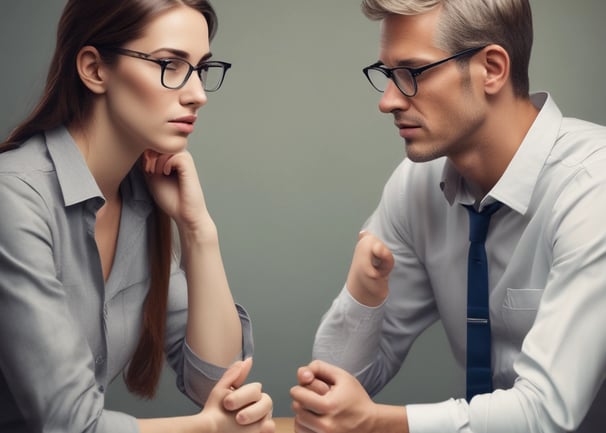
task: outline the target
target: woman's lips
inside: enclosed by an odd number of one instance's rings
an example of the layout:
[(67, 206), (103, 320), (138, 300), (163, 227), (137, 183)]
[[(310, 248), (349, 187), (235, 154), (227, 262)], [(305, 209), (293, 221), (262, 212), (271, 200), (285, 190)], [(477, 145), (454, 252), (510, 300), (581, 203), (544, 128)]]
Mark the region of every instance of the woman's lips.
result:
[(169, 122), (176, 127), (179, 131), (187, 134), (191, 134), (194, 130), (194, 125), (196, 121), (197, 117), (192, 115), (190, 116), (185, 116), (175, 119), (174, 119)]

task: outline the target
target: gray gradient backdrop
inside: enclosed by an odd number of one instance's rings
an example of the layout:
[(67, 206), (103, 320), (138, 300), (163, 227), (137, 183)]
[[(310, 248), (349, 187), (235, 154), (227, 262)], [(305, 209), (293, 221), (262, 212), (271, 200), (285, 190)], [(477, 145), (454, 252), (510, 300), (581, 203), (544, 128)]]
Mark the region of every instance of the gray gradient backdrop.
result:
[[(274, 416), (291, 416), (288, 389), (294, 384), (296, 367), (309, 362), (314, 332), (321, 316), (342, 286), (360, 226), (376, 205), (384, 182), (404, 155), (403, 146), (390, 117), (377, 112), (378, 94), (369, 87), (360, 69), (377, 59), (378, 24), (365, 19), (359, 10), (359, 0), (214, 0), (221, 24), (212, 48), (215, 58), (234, 62), (221, 92), (211, 95), (190, 142), (211, 213), (219, 227), (224, 260), (234, 297), (248, 309), (254, 326), (256, 353), (250, 380), (262, 382), (275, 401)], [(606, 124), (606, 102), (603, 79), (606, 68), (603, 44), (606, 39), (606, 1), (531, 0), (536, 18), (531, 89), (551, 91), (565, 114)], [(40, 95), (54, 43), (54, 32), (65, 0), (0, 0), (0, 136), (4, 136), (32, 107)], [(441, 327), (438, 323), (419, 339), (396, 380), (377, 397), (379, 401), (397, 404), (434, 401), (463, 395), (463, 373), (454, 363)], [(129, 396), (119, 378), (108, 391), (107, 406), (139, 416), (166, 416), (196, 412), (195, 406), (175, 390), (172, 372), (165, 372), (158, 398), (148, 403)]]

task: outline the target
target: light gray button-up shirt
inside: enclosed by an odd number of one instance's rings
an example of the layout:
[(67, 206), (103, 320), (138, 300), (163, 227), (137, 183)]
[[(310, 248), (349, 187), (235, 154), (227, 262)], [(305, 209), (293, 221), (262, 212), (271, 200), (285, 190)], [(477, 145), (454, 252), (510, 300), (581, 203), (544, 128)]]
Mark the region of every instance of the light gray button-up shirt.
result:
[[(475, 396), (469, 405), (464, 399), (452, 399), (442, 403), (407, 406), (410, 433), (521, 433), (577, 431), (591, 433), (606, 431), (606, 267), (606, 127), (564, 117), (548, 94), (535, 94), (532, 101), (541, 111), (502, 177), (481, 203), (497, 200), (505, 205), (492, 216), (486, 246), (489, 266), (493, 380), (497, 392)], [(395, 265), (389, 279), (390, 295), (384, 304), (374, 309), (358, 304), (344, 288), (326, 314), (316, 336), (313, 356), (337, 364), (356, 374), (370, 392), (375, 394), (396, 374), (416, 337), (435, 320), (442, 321), (455, 358), (464, 366), (466, 343), (467, 258), (469, 225), (467, 211), (461, 204), (473, 204), (474, 198), (464, 180), (445, 159), (416, 164), (406, 159), (395, 171), (386, 185), (381, 201), (365, 228), (383, 239), (394, 255)]]
[[(20, 147), (0, 155), (0, 432), (134, 432), (138, 430), (135, 419), (128, 415), (104, 409), (104, 392), (111, 380), (124, 370), (134, 351), (140, 334), (143, 304), (149, 284), (147, 225), (152, 203), (141, 173), (134, 168), (121, 186), (123, 204), (116, 255), (108, 282), (104, 281), (94, 234), (96, 213), (103, 204), (104, 199), (82, 156), (67, 130), (62, 127), (30, 139)], [(184, 342), (187, 314), (187, 287), (183, 271), (174, 263), (170, 281), (165, 348), (168, 362), (177, 374), (177, 386), (198, 404), (202, 404), (223, 370), (198, 358)], [(243, 331), (243, 357), (252, 355), (252, 331), (247, 313), (238, 305)]]

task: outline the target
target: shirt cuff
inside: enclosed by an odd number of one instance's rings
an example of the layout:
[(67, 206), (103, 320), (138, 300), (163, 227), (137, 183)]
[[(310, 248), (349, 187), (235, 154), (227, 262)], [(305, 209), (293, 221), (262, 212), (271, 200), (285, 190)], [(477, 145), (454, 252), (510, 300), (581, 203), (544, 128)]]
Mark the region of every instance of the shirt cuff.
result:
[[(211, 390), (227, 369), (207, 362), (197, 356), (185, 340), (183, 349), (184, 353), (184, 378), (185, 393), (195, 402), (199, 405), (203, 406)], [(242, 307), (236, 304), (242, 328), (242, 350), (236, 357), (233, 362), (244, 359), (252, 356), (254, 350), (252, 328), (248, 314)]]
[(379, 305), (374, 307), (371, 307), (360, 303), (354, 298), (345, 286), (341, 297), (343, 302), (343, 310), (346, 318), (350, 320), (351, 324), (355, 325), (354, 329), (358, 330), (367, 329), (375, 330), (382, 323), (384, 316), (384, 306), (386, 301)]
[(466, 401), (461, 399), (458, 400), (452, 399), (443, 402), (430, 404), (416, 404), (406, 405), (409, 429), (410, 433), (442, 433), (447, 432), (470, 433), (468, 413), (469, 407)]
[(139, 433), (139, 427), (136, 418), (134, 417), (120, 412), (108, 410), (104, 410), (99, 420), (96, 431), (109, 432)]

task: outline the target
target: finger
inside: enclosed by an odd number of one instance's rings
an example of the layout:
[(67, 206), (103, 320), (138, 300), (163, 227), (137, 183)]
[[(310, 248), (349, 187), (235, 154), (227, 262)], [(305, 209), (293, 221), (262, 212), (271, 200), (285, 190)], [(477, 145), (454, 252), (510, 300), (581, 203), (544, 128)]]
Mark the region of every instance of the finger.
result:
[(177, 158), (175, 158), (171, 155), (164, 155), (160, 157), (160, 161), (159, 161), (162, 171), (162, 172), (165, 176), (169, 176), (173, 171), (173, 170), (176, 166), (177, 160)]
[(188, 152), (178, 152), (180, 153), (162, 155), (160, 159), (161, 159), (162, 169), (162, 173), (167, 176), (177, 172), (181, 176), (188, 171), (187, 168), (189, 166), (194, 167), (195, 165), (191, 156)]
[(309, 413), (311, 414), (318, 415), (320, 414), (315, 413), (310, 410), (306, 409), (301, 403), (295, 400), (293, 400), (291, 404), (291, 409), (293, 413), (297, 416)]
[(225, 371), (223, 375), (216, 384), (215, 388), (233, 389), (234, 383), (238, 382), (241, 376), (244, 369), (244, 361), (238, 361), (233, 364)]
[(149, 149), (144, 152), (144, 156), (147, 158), (148, 162), (147, 171), (151, 174), (160, 173), (164, 164), (166, 160), (171, 155), (162, 154)]
[(276, 426), (274, 420), (270, 418), (264, 421), (263, 421), (260, 433), (275, 433)]
[(174, 169), (177, 164), (177, 159), (174, 154), (162, 154), (155, 152), (149, 151), (151, 164), (149, 168), (150, 173), (158, 174), (162, 174), (166, 176), (170, 175)]
[(386, 247), (385, 248), (386, 252), (382, 260), (382, 266), (381, 264), (382, 270), (383, 272), (390, 273), (394, 266), (394, 259), (393, 255), (390, 250)]
[(254, 358), (250, 357), (241, 362), (241, 368), (239, 376), (235, 380), (232, 385), (235, 389), (239, 387), (243, 384), (251, 370), (253, 363), (253, 359)]
[(306, 388), (320, 395), (324, 395), (330, 390), (330, 386), (325, 382), (321, 380), (315, 378), (312, 382), (306, 385)]
[(315, 380), (315, 377), (312, 371), (306, 366), (303, 366), (298, 368), (297, 373), (297, 377), (299, 384), (304, 386), (309, 384)]
[(372, 259), (371, 259), (373, 267), (381, 271), (385, 271), (389, 272), (393, 266), (393, 256), (391, 252), (385, 245), (383, 242), (377, 239), (377, 241), (373, 244), (371, 249)]
[(372, 235), (369, 231), (365, 230), (361, 230), (358, 234), (358, 241), (362, 239), (367, 236), (372, 236)]
[(319, 394), (302, 386), (294, 386), (290, 391), (290, 395), (293, 401), (297, 403), (299, 412), (310, 411), (316, 414), (321, 414), (326, 413), (326, 409), (328, 405), (327, 396)]
[(329, 391), (330, 387), (328, 384), (321, 380), (316, 378), (311, 370), (306, 366), (302, 366), (297, 371), (297, 378), (300, 386), (304, 386), (313, 391), (321, 395), (322, 395)]
[(261, 397), (261, 383), (250, 383), (234, 390), (224, 398), (223, 404), (225, 409), (231, 411), (241, 409), (258, 401)]
[(152, 169), (155, 164), (155, 152), (154, 152), (150, 150), (147, 150), (143, 153), (142, 158), (142, 167), (145, 173), (150, 174), (152, 171)]
[(243, 361), (238, 361), (233, 364), (229, 367), (215, 386), (218, 387), (227, 388), (232, 390), (242, 385), (251, 369), (252, 365), (252, 358), (248, 358)]
[(271, 418), (273, 403), (271, 398), (267, 394), (263, 393), (258, 401), (240, 410), (236, 415), (236, 421), (241, 425), (248, 425)]
[[(304, 410), (300, 403), (298, 401), (294, 400), (291, 403), (291, 408), (292, 412), (296, 415), (297, 414), (301, 411)], [(291, 390), (292, 392), (292, 389)]]
[(314, 360), (307, 366), (312, 372), (317, 379), (321, 380), (331, 386), (335, 384), (338, 378), (345, 373), (348, 374), (342, 369), (324, 361), (320, 360)]

